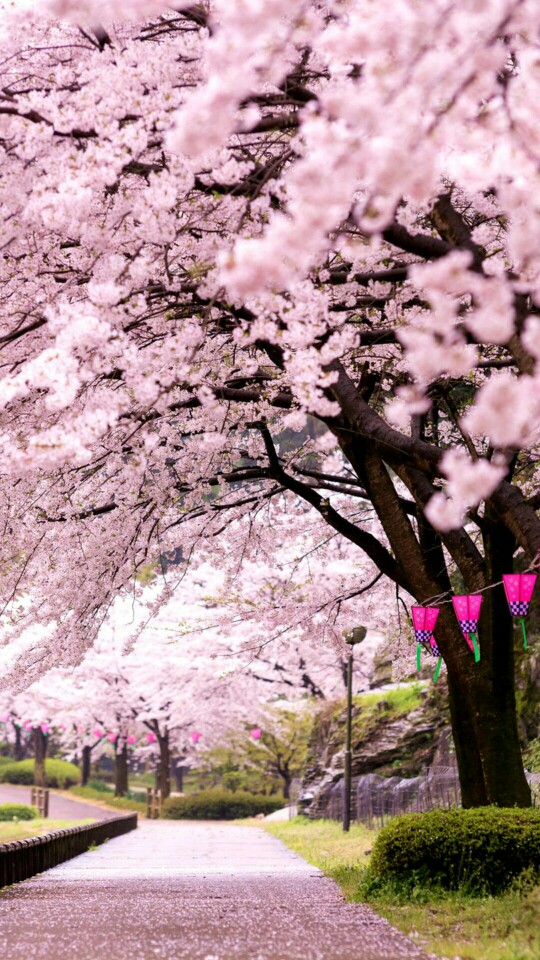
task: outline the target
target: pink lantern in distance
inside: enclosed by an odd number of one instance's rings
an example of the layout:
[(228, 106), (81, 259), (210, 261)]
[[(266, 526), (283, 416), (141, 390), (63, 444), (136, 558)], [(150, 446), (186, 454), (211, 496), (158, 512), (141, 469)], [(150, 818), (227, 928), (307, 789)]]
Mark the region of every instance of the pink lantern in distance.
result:
[(118, 738), (118, 734), (112, 732), (108, 732), (110, 733), (107, 733), (107, 739), (112, 743), (116, 743), (116, 742)]
[(9, 715), (4, 715), (1, 719), (0, 723), (1, 722), (6, 724), (9, 720)]
[(480, 661), (480, 652), (477, 639), (478, 623), (483, 597), (477, 594), (471, 595), (457, 595), (452, 598), (453, 607), (462, 632), (470, 648), (474, 653), (475, 662)]
[(155, 734), (151, 732), (147, 734), (147, 743), (150, 745), (155, 743), (157, 738)]
[(135, 744), (136, 742), (136, 737), (133, 735), (128, 735), (127, 738), (127, 744), (131, 746)]
[(202, 736), (201, 732), (193, 731), (190, 735), (193, 744), (196, 745), (200, 740)]
[(97, 728), (93, 730), (93, 736), (97, 739), (102, 739), (104, 735), (104, 734), (103, 730)]
[(46, 723), (42, 723), (40, 726), (41, 732), (45, 735), (47, 735), (49, 731), (49, 725)]
[(253, 728), (250, 732), (251, 737), (254, 741), (258, 741), (261, 737), (262, 733), (261, 729), (257, 728)]
[(503, 583), (510, 612), (513, 617), (519, 617), (522, 629), (523, 641), (523, 649), (528, 650), (527, 637), (524, 618), (529, 612), (529, 608), (537, 577), (537, 574), (508, 574), (503, 576)]
[(439, 614), (439, 607), (434, 607), (412, 606), (411, 611), (415, 636), (417, 643), (417, 669), (421, 670), (421, 656), (423, 647), (429, 655), (438, 658), (437, 664), (433, 678), (433, 682), (437, 682), (442, 664), (442, 659), (437, 644), (433, 635), (433, 631)]

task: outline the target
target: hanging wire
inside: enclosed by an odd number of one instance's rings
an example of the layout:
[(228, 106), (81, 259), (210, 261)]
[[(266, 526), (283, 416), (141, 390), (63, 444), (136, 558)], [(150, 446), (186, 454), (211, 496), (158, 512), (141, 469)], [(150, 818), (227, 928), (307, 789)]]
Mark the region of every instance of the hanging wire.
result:
[[(449, 590), (421, 601), (420, 606), (431, 606), (436, 604), (440, 606), (452, 602), (452, 597), (453, 591)], [(523, 573), (534, 572), (540, 568), (540, 552), (539, 552)], [(489, 585), (479, 590), (474, 591), (469, 595), (476, 595), (481, 594), (503, 584), (502, 580)], [(448, 597), (450, 599), (442, 599)]]

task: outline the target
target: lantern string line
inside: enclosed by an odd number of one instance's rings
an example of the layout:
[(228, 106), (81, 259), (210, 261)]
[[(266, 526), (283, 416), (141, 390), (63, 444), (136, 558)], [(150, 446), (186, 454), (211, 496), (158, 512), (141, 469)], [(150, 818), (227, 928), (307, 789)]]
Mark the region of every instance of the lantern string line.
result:
[[(420, 606), (427, 606), (436, 604), (441, 605), (451, 603), (454, 591), (449, 590), (421, 601)], [(524, 573), (530, 573), (536, 571), (540, 568), (540, 554), (539, 552)], [(503, 585), (502, 579), (479, 590), (473, 591), (470, 595), (478, 595), (499, 586)], [(449, 597), (448, 600), (443, 598)]]

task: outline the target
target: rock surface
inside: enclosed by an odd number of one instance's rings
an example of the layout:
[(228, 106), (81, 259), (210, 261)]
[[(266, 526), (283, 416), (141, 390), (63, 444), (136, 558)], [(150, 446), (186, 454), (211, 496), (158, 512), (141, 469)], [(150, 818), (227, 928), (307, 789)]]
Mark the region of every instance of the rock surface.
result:
[[(382, 688), (366, 696), (355, 697), (353, 711), (352, 768), (353, 779), (372, 774), (385, 777), (414, 778), (424, 773), (436, 761), (453, 765), (446, 701), (442, 688), (434, 690), (427, 685), (414, 687), (418, 695), (400, 698), (396, 691)], [(303, 811), (314, 817), (321, 816), (326, 812), (329, 800), (343, 776), (345, 729), (345, 704), (330, 704), (318, 715), (310, 747), (310, 758), (302, 786), (300, 805)]]

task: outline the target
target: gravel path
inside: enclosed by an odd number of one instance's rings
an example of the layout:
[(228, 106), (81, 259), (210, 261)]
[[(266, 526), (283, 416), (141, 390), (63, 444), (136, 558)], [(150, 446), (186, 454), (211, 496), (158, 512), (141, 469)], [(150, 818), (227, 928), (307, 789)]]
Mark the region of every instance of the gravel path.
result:
[[(123, 811), (115, 811), (106, 810), (100, 807), (64, 797), (50, 792), (49, 797), (49, 818), (57, 820), (78, 820), (90, 818), (100, 820), (120, 816)], [(30, 804), (31, 787), (4, 784), (0, 784), (0, 804), (9, 803), (17, 803)]]
[(149, 960), (154, 957), (169, 960), (400, 960), (426, 960), (426, 954), (365, 906), (345, 903), (336, 885), (278, 841), (257, 828), (232, 825), (143, 821), (137, 831), (113, 840), (38, 877), (12, 887), (0, 895), (0, 956), (15, 960)]

